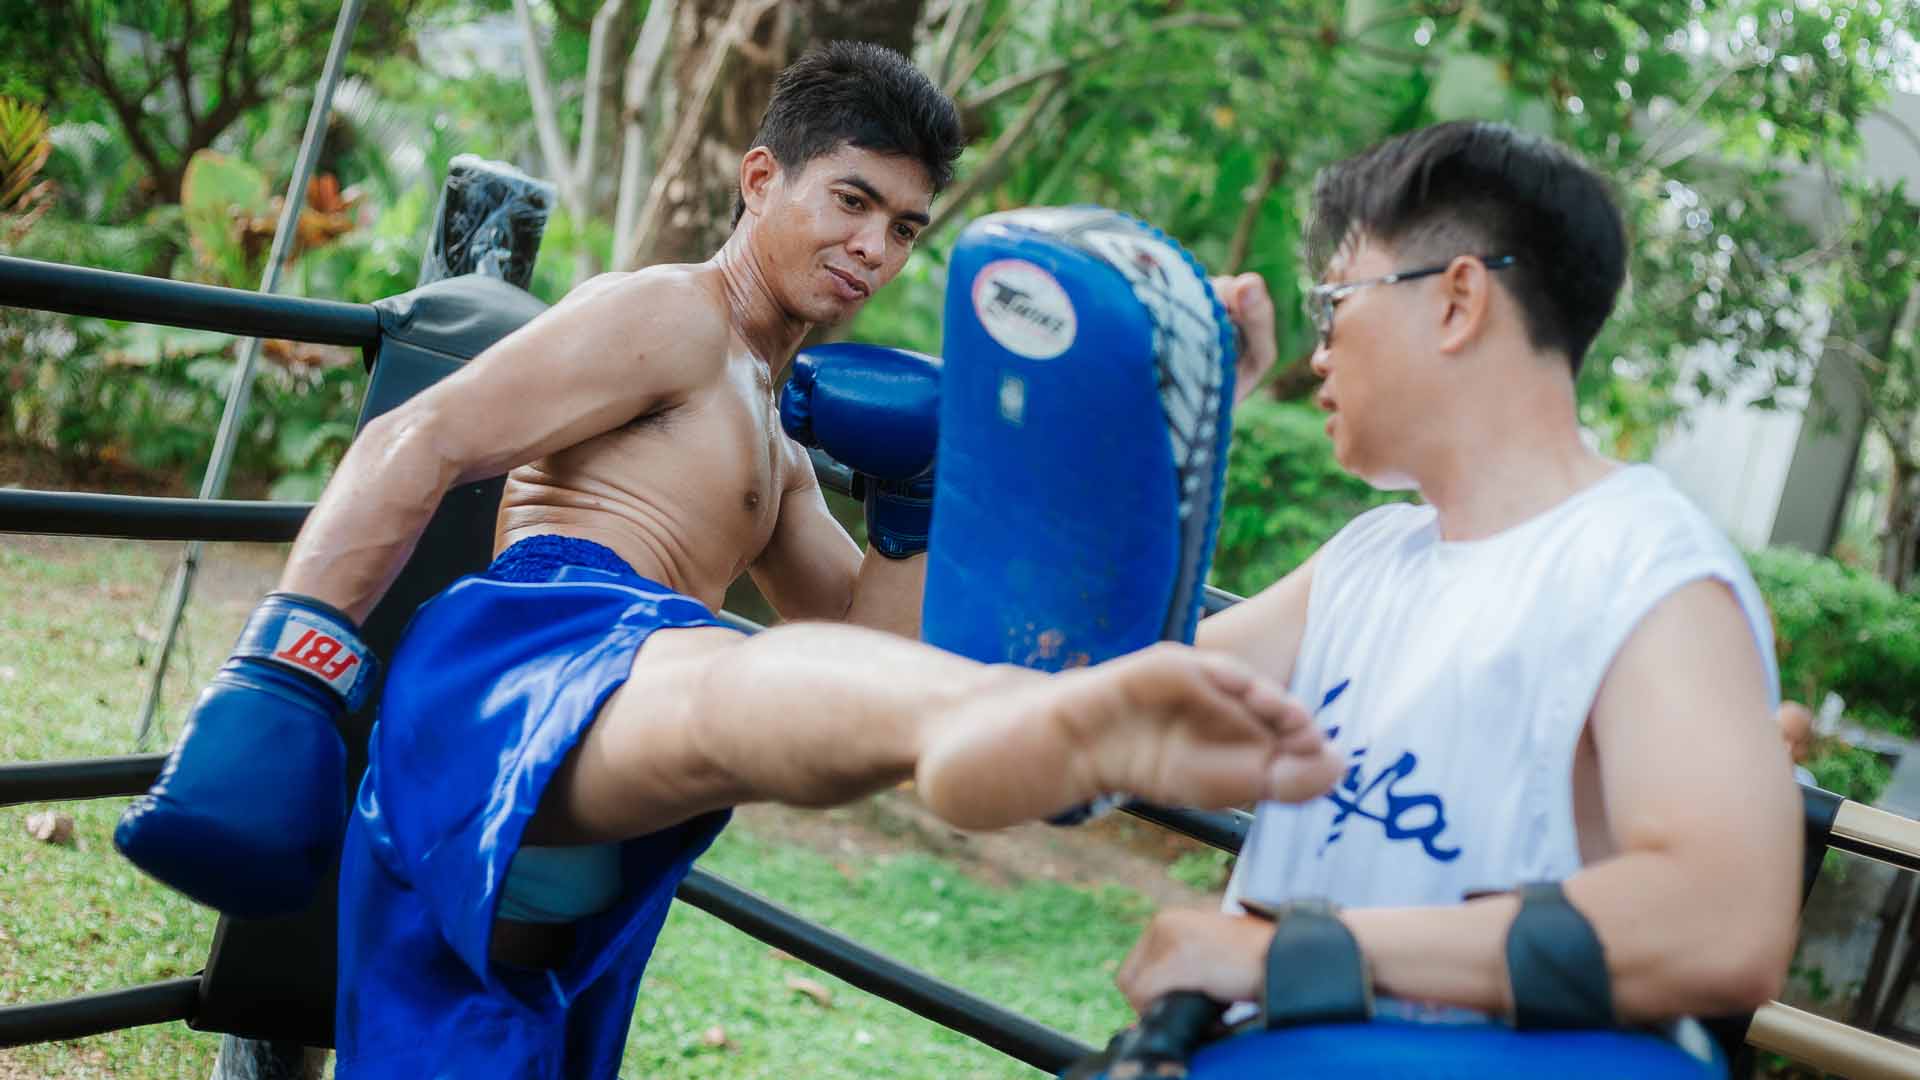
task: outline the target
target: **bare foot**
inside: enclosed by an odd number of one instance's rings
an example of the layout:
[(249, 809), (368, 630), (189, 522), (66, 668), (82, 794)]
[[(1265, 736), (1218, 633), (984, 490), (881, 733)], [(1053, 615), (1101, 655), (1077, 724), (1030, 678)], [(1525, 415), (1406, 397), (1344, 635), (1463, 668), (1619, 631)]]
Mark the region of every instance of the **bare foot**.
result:
[(1215, 808), (1268, 799), (1295, 803), (1326, 792), (1343, 768), (1303, 706), (1234, 658), (1177, 645), (1160, 645), (1112, 662), (1043, 679), (1013, 681), (958, 706), (932, 725), (916, 771), (916, 787), (931, 809), (960, 828), (997, 828), (1049, 816), (1108, 792), (1121, 792), (1168, 804)]

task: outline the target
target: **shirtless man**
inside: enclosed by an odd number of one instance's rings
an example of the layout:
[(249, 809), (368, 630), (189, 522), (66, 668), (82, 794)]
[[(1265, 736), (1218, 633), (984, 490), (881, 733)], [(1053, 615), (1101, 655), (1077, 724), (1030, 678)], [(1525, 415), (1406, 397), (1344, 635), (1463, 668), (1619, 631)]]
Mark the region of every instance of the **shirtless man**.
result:
[[(1303, 566), (1248, 601), (1201, 624), (1197, 643), (1247, 660), (1311, 704), (1350, 768), (1329, 796), (1298, 806), (1262, 805), (1236, 868), (1225, 912), (1166, 911), (1154, 920), (1117, 976), (1124, 994), (1139, 1008), (1176, 989), (1200, 990), (1220, 1001), (1291, 1001), (1293, 987), (1267, 983), (1275, 924), (1243, 909), (1317, 898), (1342, 906), (1337, 916), (1295, 911), (1325, 933), (1340, 924), (1381, 997), (1426, 1003), (1399, 1013), (1475, 1014), (1540, 1026), (1543, 986), (1589, 1002), (1585, 1025), (1631, 1025), (1752, 1010), (1779, 991), (1795, 941), (1800, 811), (1772, 719), (1778, 690), (1768, 613), (1739, 553), (1657, 471), (1601, 458), (1582, 442), (1573, 380), (1624, 279), (1625, 232), (1600, 180), (1560, 148), (1498, 125), (1461, 122), (1409, 134), (1327, 169), (1318, 183), (1309, 245), (1323, 280), (1309, 301), (1321, 337), (1313, 360), (1334, 452), (1344, 468), (1383, 488), (1417, 488), (1426, 504), (1385, 506), (1356, 519)], [(1540, 893), (1538, 907), (1605, 958), (1547, 975), (1513, 944), (1532, 932), (1535, 897), (1508, 891), (1532, 882), (1564, 883), (1564, 900)], [(1366, 1075), (1367, 1038), (1340, 1040), (1339, 1058), (1291, 1058), (1303, 1074)], [(1565, 1076), (1556, 1066), (1507, 1060), (1498, 1072)], [(1652, 1075), (1637, 1068), (1596, 1066), (1607, 1075)], [(1300, 970), (1301, 988), (1327, 972)]]
[[(365, 691), (372, 659), (355, 635), (449, 486), (508, 472), (493, 565), (423, 605), (394, 656), (341, 863), (339, 1076), (609, 1076), (617, 1065), (640, 975), (677, 884), (738, 804), (763, 799), (810, 807), (849, 801), (912, 777), (933, 811), (975, 828), (1033, 820), (1114, 790), (1191, 806), (1312, 797), (1339, 769), (1301, 708), (1238, 661), (1169, 646), (1059, 677), (978, 664), (878, 630), (800, 621), (747, 639), (714, 620), (726, 586), (746, 570), (783, 616), (915, 630), (927, 529), (908, 473), (869, 482), (870, 549), (863, 556), (827, 512), (806, 452), (780, 432), (773, 391), (810, 326), (845, 321), (901, 269), (960, 148), (955, 107), (897, 53), (844, 43), (806, 56), (782, 74), (755, 145), (739, 164), (740, 216), (726, 245), (708, 262), (599, 278), (360, 434), (297, 540), (280, 583), (203, 699), (155, 790), (131, 807), (115, 839), (134, 862), (198, 899), (246, 916), (298, 907), (329, 865), (339, 826), (328, 797), (342, 783), (333, 717)], [(891, 400), (848, 403), (830, 384), (868, 376), (859, 355), (807, 369), (816, 435), (850, 463), (869, 450), (861, 433), (903, 426)], [(891, 353), (888, 385), (913, 384), (916, 360)]]

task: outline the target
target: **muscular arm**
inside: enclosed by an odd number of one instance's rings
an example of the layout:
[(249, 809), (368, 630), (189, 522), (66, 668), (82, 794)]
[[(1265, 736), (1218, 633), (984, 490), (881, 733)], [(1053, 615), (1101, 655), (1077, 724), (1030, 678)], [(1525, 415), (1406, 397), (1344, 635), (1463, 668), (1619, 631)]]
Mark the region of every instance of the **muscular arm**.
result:
[[(1590, 721), (1615, 853), (1574, 875), (1564, 886), (1570, 899), (1592, 923), (1605, 948), (1617, 1015), (1623, 1022), (1749, 1010), (1778, 993), (1794, 944), (1801, 831), (1787, 763), (1771, 725), (1763, 669), (1739, 607), (1724, 586), (1703, 580), (1676, 591), (1643, 620), (1614, 662), (1594, 703)], [(1504, 895), (1447, 908), (1351, 909), (1341, 914), (1363, 946), (1380, 992), (1504, 1013), (1511, 1007), (1503, 946), (1518, 902)], [(1171, 989), (1189, 987), (1231, 1000), (1258, 996), (1268, 929), (1264, 922), (1213, 913), (1186, 912), (1150, 929), (1119, 977), (1123, 990), (1138, 1007)]]
[(790, 486), (783, 494), (779, 519), (768, 545), (749, 570), (756, 585), (784, 620), (818, 619), (849, 622), (918, 639), (926, 555), (892, 560), (870, 549), (863, 555), (828, 509), (809, 455), (790, 439), (786, 440)]
[(698, 284), (681, 271), (598, 277), (437, 384), (368, 424), (354, 441), (293, 546), (279, 588), (317, 598), (363, 621), (398, 574), (448, 487), (485, 478), (585, 440), (678, 399), (725, 357), (726, 325)]
[(1307, 618), (1316, 554), (1277, 582), (1243, 602), (1200, 621), (1195, 643), (1200, 648), (1234, 654), (1268, 677), (1284, 685), (1288, 682), (1302, 641)]

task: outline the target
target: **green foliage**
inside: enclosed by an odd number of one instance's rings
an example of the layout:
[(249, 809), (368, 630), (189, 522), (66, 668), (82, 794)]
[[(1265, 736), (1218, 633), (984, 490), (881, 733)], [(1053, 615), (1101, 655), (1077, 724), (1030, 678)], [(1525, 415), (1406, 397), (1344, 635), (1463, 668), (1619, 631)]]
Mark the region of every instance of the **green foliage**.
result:
[(1819, 746), (1806, 766), (1814, 775), (1819, 787), (1871, 806), (1891, 780), (1892, 766), (1880, 755), (1871, 750), (1835, 742)]
[(240, 288), (259, 281), (267, 252), (247, 243), (244, 221), (267, 214), (271, 200), (266, 176), (250, 164), (210, 150), (201, 150), (189, 162), (183, 175), (180, 204), (201, 279)]
[[(14, 333), (19, 349), (0, 349), (0, 385), (6, 386), (11, 435), (45, 447), (72, 462), (118, 461), (196, 481), (207, 463), (236, 361), (234, 341), (225, 334), (79, 319), (63, 327), (39, 316), (16, 321), (0, 321), (0, 346)], [(248, 420), (242, 424), (232, 464), (234, 486), (259, 489), (279, 480), (280, 498), (312, 499), (345, 450), (366, 377), (351, 353), (316, 348), (287, 354), (265, 349), (256, 370)]]
[(1352, 518), (1370, 508), (1405, 497), (1379, 492), (1340, 469), (1323, 430), (1323, 417), (1311, 406), (1252, 398), (1238, 409), (1229, 458), (1225, 502), (1212, 573), (1214, 585), (1249, 596), (1289, 573)]
[(435, 189), (421, 185), (406, 189), (375, 210), (361, 212), (362, 227), (323, 248), (304, 254), (296, 265), (296, 279), (303, 294), (354, 303), (366, 303), (410, 290), (416, 284), (435, 197)]
[(21, 200), (51, 153), (46, 113), (35, 105), (9, 97), (0, 97), (0, 211), (12, 211)]
[[(306, 99), (322, 65), (340, 9), (329, 0), (183, 0), (167, 3), (107, 4), (77, 0), (0, 0), (0, 70), (47, 102), (85, 114), (74, 118), (110, 122), (141, 160), (152, 184), (145, 197), (172, 202), (188, 158), (258, 111), (289, 98)], [(361, 66), (359, 58), (404, 47), (420, 10), (454, 6), (425, 0), (385, 0), (364, 5), (348, 70)]]
[(1848, 716), (1862, 723), (1905, 735), (1915, 734), (1915, 718), (1920, 716), (1920, 599), (1901, 596), (1885, 583), (1832, 561), (1788, 549), (1773, 548), (1751, 553), (1748, 561), (1775, 617), (1783, 694), (1818, 707), (1827, 692), (1838, 693), (1847, 703)]
[(46, 113), (35, 104), (0, 95), (0, 251), (17, 244), (52, 207), (55, 184), (39, 177), (52, 151)]
[(1224, 888), (1230, 878), (1235, 858), (1227, 852), (1212, 848), (1201, 848), (1184, 852), (1168, 867), (1168, 876), (1193, 889), (1205, 892), (1215, 892)]

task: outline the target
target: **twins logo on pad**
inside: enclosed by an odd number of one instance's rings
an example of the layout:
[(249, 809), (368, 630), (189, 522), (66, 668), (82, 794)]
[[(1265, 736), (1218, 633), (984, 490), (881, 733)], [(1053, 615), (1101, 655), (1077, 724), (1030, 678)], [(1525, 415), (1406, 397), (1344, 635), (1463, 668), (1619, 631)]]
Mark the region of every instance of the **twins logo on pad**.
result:
[(1077, 335), (1077, 320), (1070, 300), (1057, 281), (1041, 267), (1021, 259), (1000, 259), (985, 266), (974, 276), (971, 294), (973, 309), (983, 329), (999, 344), (1014, 353), (1030, 359), (1043, 360), (1058, 356), (1069, 348)]

